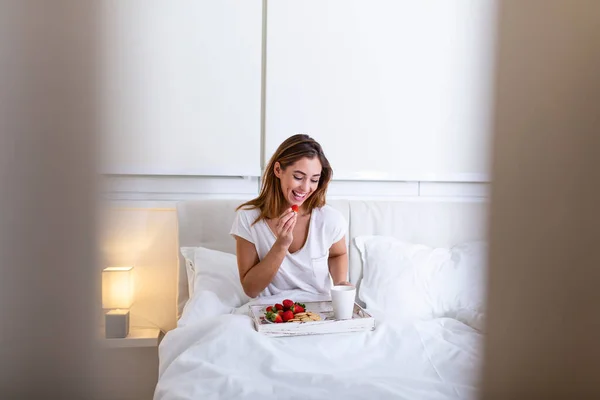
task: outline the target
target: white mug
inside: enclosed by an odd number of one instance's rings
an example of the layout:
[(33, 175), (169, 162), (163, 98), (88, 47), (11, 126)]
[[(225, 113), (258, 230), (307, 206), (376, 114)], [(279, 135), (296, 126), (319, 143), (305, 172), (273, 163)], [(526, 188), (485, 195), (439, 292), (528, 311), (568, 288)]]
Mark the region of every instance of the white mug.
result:
[(353, 315), (354, 307), (355, 300), (356, 288), (352, 286), (338, 285), (340, 286), (333, 286), (331, 290), (332, 303), (333, 307), (334, 314), (334, 318), (340, 320), (351, 319)]

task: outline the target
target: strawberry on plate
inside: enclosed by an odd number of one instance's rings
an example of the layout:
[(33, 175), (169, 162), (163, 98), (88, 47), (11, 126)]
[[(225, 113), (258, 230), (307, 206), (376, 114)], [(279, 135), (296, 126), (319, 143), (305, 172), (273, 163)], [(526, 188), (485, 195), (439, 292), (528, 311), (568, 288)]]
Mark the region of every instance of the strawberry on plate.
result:
[[(265, 320), (270, 323), (279, 323), (294, 320), (294, 322), (298, 321), (298, 318), (311, 319), (316, 320), (310, 317), (310, 312), (306, 315), (297, 316), (298, 313), (307, 313), (306, 306), (305, 304), (298, 302), (294, 302), (290, 299), (286, 299), (281, 302), (283, 303), (278, 303), (272, 306), (267, 306), (265, 310)], [(304, 322), (310, 322), (308, 321), (303, 321)]]
[(306, 305), (302, 303), (296, 302), (295, 304), (294, 302), (293, 308), (292, 306), (294, 313), (306, 312)]
[(282, 323), (283, 321), (281, 314), (273, 312), (267, 312), (265, 316), (266, 320), (267, 320), (273, 323)]
[(276, 313), (272, 312), (268, 312), (266, 313), (265, 314), (265, 318), (269, 321), (273, 322), (273, 321), (277, 315)]
[(283, 309), (285, 310), (289, 310), (294, 304), (294, 302), (292, 300), (286, 299), (282, 301)]
[(294, 314), (293, 312), (288, 310), (288, 311), (283, 312), (281, 316), (284, 322), (286, 322), (294, 318)]
[(301, 312), (305, 312), (305, 308), (297, 304), (294, 304), (290, 309), (294, 314), (301, 313)]

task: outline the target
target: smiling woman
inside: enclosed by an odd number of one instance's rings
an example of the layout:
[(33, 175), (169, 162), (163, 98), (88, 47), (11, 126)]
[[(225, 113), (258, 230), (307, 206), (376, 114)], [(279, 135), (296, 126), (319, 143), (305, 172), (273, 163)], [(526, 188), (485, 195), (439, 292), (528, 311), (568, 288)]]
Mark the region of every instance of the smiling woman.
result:
[(345, 240), (346, 222), (340, 213), (326, 204), (326, 191), (332, 176), (332, 169), (320, 145), (307, 135), (298, 134), (286, 139), (278, 148), (266, 168), (260, 193), (258, 197), (238, 207), (236, 218), (230, 232), (236, 240), (237, 257), (240, 279), (245, 292), (251, 297), (276, 294), (288, 289), (301, 289), (312, 293), (329, 294), (332, 280), (336, 284), (347, 284), (348, 261)]

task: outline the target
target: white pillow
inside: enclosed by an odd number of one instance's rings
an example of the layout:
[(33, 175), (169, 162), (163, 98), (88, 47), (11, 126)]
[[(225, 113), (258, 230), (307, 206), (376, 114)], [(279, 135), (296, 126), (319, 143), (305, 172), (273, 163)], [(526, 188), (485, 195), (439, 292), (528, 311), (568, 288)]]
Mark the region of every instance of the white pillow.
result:
[(218, 300), (228, 307), (238, 307), (247, 302), (249, 298), (244, 292), (240, 282), (236, 256), (232, 254), (200, 247), (181, 247), (181, 254), (185, 257), (189, 291), (190, 295), (190, 300), (197, 296), (203, 292), (213, 292)]
[(428, 319), (440, 317), (454, 318), (478, 330), (483, 330), (484, 312), (487, 244), (483, 242), (471, 242), (448, 248), (433, 248), (423, 245), (407, 243), (391, 237), (381, 236), (361, 236), (354, 239), (360, 252), (363, 264), (363, 278), (360, 284), (359, 297), (367, 307), (388, 317), (398, 319)]

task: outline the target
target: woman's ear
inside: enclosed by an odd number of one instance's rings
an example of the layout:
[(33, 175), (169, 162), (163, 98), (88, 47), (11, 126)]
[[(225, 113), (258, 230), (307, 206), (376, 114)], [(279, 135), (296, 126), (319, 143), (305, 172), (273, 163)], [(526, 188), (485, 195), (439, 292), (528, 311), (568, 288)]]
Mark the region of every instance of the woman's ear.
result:
[(276, 177), (281, 178), (282, 170), (281, 166), (279, 162), (275, 162), (274, 167), (274, 173)]

